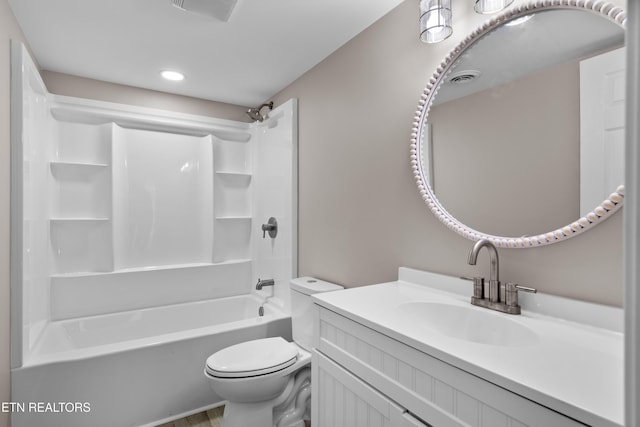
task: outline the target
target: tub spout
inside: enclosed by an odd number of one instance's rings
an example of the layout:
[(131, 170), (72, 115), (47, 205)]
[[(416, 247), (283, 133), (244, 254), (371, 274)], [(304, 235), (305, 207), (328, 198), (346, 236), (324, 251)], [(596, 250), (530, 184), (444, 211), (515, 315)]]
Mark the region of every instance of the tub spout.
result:
[(258, 281), (256, 285), (256, 290), (261, 290), (263, 287), (268, 286), (273, 286), (275, 285), (275, 281), (272, 279), (268, 279), (264, 280), (258, 279)]

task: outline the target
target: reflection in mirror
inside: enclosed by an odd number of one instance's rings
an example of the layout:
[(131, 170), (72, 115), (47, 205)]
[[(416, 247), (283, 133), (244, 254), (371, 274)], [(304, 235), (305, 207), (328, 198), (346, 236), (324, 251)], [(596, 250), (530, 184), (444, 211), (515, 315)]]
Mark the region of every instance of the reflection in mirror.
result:
[[(551, 8), (537, 5), (533, 10), (515, 9), (497, 20), (500, 24), (487, 24), (454, 50), (436, 77), (434, 87), (427, 88), (425, 108), (419, 108), (419, 120), (414, 133), (416, 158), (414, 168), (426, 202), (449, 227), (474, 240), (480, 235), (520, 237), (553, 234), (546, 238), (500, 246), (532, 246), (549, 243), (567, 236), (556, 236), (565, 225), (567, 235), (582, 231), (578, 218), (587, 215), (623, 183), (624, 95), (624, 13), (616, 7), (612, 18), (580, 7)], [(613, 197), (622, 203), (622, 194)], [(610, 56), (621, 58), (616, 64)]]

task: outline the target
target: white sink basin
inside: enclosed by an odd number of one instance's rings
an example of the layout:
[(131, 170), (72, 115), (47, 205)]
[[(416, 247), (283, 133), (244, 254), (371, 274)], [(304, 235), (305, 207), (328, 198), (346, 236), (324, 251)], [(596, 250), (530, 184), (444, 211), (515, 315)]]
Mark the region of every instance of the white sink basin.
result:
[(477, 343), (500, 346), (525, 346), (535, 344), (538, 340), (538, 335), (531, 329), (510, 318), (508, 314), (495, 313), (487, 309), (442, 303), (419, 301), (399, 304), (396, 308), (400, 315), (407, 317), (418, 327), (453, 338)]

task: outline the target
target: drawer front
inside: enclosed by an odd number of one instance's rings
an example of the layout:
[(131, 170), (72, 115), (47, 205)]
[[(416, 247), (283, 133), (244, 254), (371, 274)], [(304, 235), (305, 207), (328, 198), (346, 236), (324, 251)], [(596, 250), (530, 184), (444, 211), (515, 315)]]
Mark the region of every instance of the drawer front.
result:
[(437, 359), (329, 310), (319, 307), (316, 328), (318, 350), (408, 410), (435, 427), (489, 426), (494, 427), (576, 427), (585, 425)]
[(399, 406), (340, 366), (321, 354), (314, 352), (312, 367), (312, 425), (320, 427), (431, 427), (412, 416)]

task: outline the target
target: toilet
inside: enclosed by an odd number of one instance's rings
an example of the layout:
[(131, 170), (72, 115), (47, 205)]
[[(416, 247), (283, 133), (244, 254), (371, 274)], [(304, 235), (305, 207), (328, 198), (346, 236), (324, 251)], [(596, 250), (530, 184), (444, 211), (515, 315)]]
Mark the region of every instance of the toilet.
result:
[(280, 337), (273, 337), (248, 341), (225, 348), (211, 355), (206, 361), (205, 374), (213, 391), (227, 401), (223, 417), (223, 427), (305, 427), (304, 420), (309, 418), (311, 386), (311, 353), (313, 330), (313, 305), (310, 295), (342, 289), (342, 286), (308, 277), (292, 279), (290, 283), (292, 315), (292, 334), (294, 342), (289, 342)]

